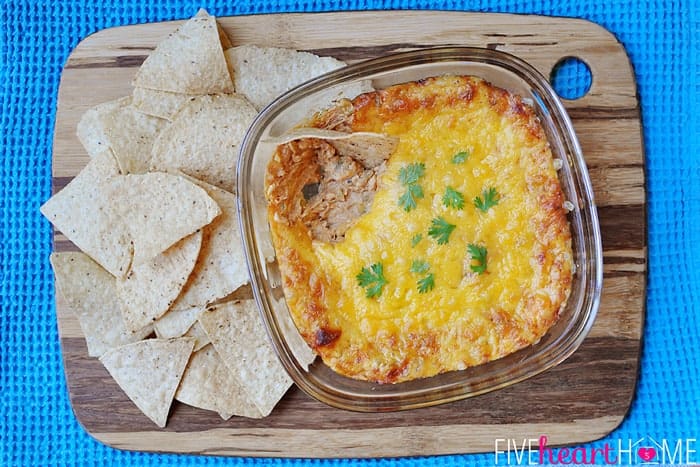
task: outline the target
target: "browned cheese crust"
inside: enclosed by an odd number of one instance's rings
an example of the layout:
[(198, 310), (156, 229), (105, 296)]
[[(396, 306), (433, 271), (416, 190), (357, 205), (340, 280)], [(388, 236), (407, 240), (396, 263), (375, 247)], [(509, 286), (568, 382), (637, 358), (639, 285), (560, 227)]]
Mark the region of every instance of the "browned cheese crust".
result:
[[(269, 220), (287, 303), (301, 335), (333, 371), (354, 378), (385, 383), (395, 383), (462, 369), (495, 360), (537, 342), (557, 320), (569, 297), (573, 273), (573, 256), (565, 201), (545, 132), (532, 108), (519, 97), (478, 78), (465, 76), (443, 76), (389, 87), (344, 101), (312, 118), (310, 126), (345, 131), (369, 131), (389, 134), (401, 138), (395, 153), (381, 167), (367, 168), (339, 156), (325, 140), (307, 139), (280, 146), (269, 164), (266, 179)], [(399, 171), (413, 163), (423, 163), (426, 173), (418, 180), (424, 195), (409, 213), (397, 201), (406, 188)], [(356, 278), (362, 268), (381, 263), (386, 282), (378, 296), (369, 297)], [(431, 221), (439, 216), (456, 226), (445, 244), (439, 244), (428, 234)], [(475, 244), (488, 249), (488, 268), (479, 274), (467, 247)], [(484, 211), (476, 209), (474, 200), (490, 187), (497, 189), (498, 203)], [(463, 208), (445, 206), (441, 199), (447, 186), (463, 194)], [(435, 287), (421, 291), (415, 283), (432, 273)], [(418, 258), (430, 266), (419, 274), (409, 269)], [(454, 162), (453, 155), (464, 149), (466, 160)]]

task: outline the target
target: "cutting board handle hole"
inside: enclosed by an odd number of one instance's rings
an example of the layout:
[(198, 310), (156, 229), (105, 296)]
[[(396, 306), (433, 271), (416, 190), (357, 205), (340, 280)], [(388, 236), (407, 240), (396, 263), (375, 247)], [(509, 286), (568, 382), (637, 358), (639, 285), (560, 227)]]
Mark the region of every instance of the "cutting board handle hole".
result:
[(561, 98), (572, 100), (580, 99), (587, 94), (591, 87), (592, 81), (592, 75), (590, 67), (584, 61), (577, 57), (568, 56), (561, 59), (555, 64), (550, 73), (549, 79), (554, 89)]

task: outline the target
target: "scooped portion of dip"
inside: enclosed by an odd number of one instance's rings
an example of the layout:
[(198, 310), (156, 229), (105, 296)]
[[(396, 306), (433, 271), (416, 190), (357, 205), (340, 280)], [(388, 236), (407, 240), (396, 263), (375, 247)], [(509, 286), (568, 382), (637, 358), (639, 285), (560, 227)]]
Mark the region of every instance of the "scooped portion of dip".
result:
[(339, 131), (380, 133), (399, 140), (388, 158), (371, 164), (338, 150), (331, 142), (316, 138), (301, 139), (279, 146), (267, 169), (266, 186), (269, 219), (287, 303), (301, 335), (331, 369), (348, 377), (384, 383), (395, 383), (463, 369), (503, 357), (538, 341), (554, 325), (570, 294), (573, 270), (571, 236), (562, 192), (546, 135), (533, 109), (518, 96), (473, 76), (439, 76), (365, 93), (312, 117), (309, 126)]

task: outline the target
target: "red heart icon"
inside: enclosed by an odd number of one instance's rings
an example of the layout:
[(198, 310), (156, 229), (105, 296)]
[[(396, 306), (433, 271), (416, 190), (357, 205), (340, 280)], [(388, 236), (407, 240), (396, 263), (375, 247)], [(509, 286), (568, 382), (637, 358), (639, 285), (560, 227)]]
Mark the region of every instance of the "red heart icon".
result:
[(638, 455), (643, 461), (648, 462), (655, 458), (656, 454), (656, 452), (655, 448), (651, 447), (643, 447), (638, 449)]

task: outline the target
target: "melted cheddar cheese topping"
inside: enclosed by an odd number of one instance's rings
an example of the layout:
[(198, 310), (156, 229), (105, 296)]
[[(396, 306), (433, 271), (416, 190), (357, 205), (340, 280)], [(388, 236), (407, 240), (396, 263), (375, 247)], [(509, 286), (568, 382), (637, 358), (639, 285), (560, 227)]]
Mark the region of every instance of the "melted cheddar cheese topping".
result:
[[(349, 129), (384, 133), (399, 137), (398, 146), (388, 160), (369, 210), (354, 221), (341, 242), (328, 243), (313, 239), (303, 224), (279, 222), (278, 205), (270, 204), (270, 222), (289, 309), (304, 339), (319, 353), (326, 364), (343, 375), (377, 382), (398, 382), (471, 367), (504, 356), (539, 340), (556, 320), (569, 295), (572, 276), (572, 253), (564, 200), (546, 137), (533, 111), (520, 98), (475, 77), (447, 76), (394, 86), (354, 98)], [(398, 201), (408, 188), (401, 178), (401, 170), (412, 164), (424, 164), (423, 175), (416, 181), (424, 196), (416, 199), (416, 208), (407, 211)], [(367, 290), (358, 283), (358, 272), (374, 264), (381, 264), (385, 282), (378, 296), (368, 297)], [(428, 233), (436, 217), (455, 226), (444, 245)], [(486, 248), (485, 273), (476, 273), (469, 244)], [(475, 199), (491, 188), (497, 192), (497, 203), (484, 211), (475, 206)], [(448, 188), (461, 194), (464, 205), (458, 208), (443, 199)], [(278, 169), (268, 172), (268, 185), (285, 182)], [(434, 288), (420, 291), (418, 281), (432, 273)], [(329, 121), (328, 114), (316, 117), (316, 123)], [(418, 273), (412, 266), (416, 261), (423, 265)]]

